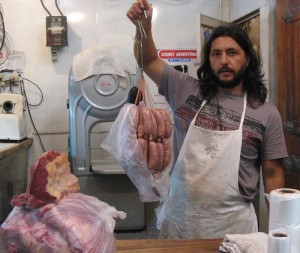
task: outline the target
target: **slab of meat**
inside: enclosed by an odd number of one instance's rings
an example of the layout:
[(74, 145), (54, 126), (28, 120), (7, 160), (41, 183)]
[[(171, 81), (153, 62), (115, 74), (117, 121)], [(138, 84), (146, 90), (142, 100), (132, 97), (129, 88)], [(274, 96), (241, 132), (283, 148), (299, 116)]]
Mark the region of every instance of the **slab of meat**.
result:
[(3, 252), (12, 253), (18, 253), (45, 252), (54, 253), (52, 252), (70, 253), (72, 252), (67, 242), (62, 235), (60, 231), (57, 231), (52, 227), (40, 221), (37, 214), (39, 209), (30, 209), (15, 207), (2, 225), (0, 229), (0, 235), (2, 238), (2, 242), (1, 249), (6, 250)]
[(19, 195), (13, 197), (12, 202), (12, 206), (25, 206), (29, 208), (37, 208), (45, 205), (49, 203), (54, 203), (58, 201), (63, 198), (66, 194), (80, 191), (78, 180), (76, 176), (72, 174), (70, 168), (70, 164), (66, 153), (60, 153), (56, 151), (47, 151), (31, 166), (30, 171), (30, 178), (26, 193)]
[(37, 209), (30, 209), (23, 207), (15, 207), (3, 224), (0, 229), (0, 235), (4, 236), (8, 253), (67, 253), (71, 252), (78, 253), (111, 253), (115, 252), (115, 241), (114, 232), (115, 222), (114, 218), (119, 218), (124, 219), (126, 214), (93, 197), (79, 193), (70, 193), (55, 204), (49, 204)]

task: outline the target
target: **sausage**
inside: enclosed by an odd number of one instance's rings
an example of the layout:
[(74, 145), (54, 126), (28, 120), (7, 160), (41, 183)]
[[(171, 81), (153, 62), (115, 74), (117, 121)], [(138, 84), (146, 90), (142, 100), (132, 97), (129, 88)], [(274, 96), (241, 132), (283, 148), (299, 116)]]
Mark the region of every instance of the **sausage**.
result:
[(153, 109), (152, 112), (156, 120), (157, 126), (157, 141), (160, 142), (161, 142), (165, 135), (165, 123), (163, 118), (161, 114), (157, 109)]
[(138, 131), (139, 121), (139, 110), (137, 106), (133, 105), (132, 105), (130, 109), (131, 109), (131, 113), (132, 117), (131, 116), (132, 122), (132, 126), (136, 133)]
[(149, 140), (151, 140), (156, 141), (157, 137), (157, 123), (155, 117), (152, 112), (153, 111), (148, 109), (151, 116), (151, 123), (152, 127), (151, 128), (151, 132), (149, 136)]
[(150, 111), (149, 109), (145, 107), (140, 110), (142, 110), (143, 118), (144, 134), (144, 138), (150, 139), (150, 137), (152, 141), (153, 139), (153, 119), (152, 115), (151, 110)]
[(165, 124), (165, 134), (164, 138), (169, 139), (171, 137), (172, 133), (172, 123), (170, 118), (168, 114), (165, 110), (161, 109), (158, 109), (158, 110), (161, 114), (164, 120)]
[(151, 132), (151, 116), (148, 109), (144, 106), (140, 108), (142, 116), (143, 125), (143, 129), (144, 133), (143, 137), (148, 139)]
[(142, 138), (138, 138), (138, 142), (140, 146), (144, 156), (144, 160), (146, 165), (148, 164), (148, 143), (146, 139)]
[(162, 143), (158, 142), (155, 144), (157, 144), (158, 154), (158, 160), (156, 168), (157, 171), (162, 171), (163, 164), (164, 160), (164, 145)]
[(158, 150), (156, 142), (153, 141), (149, 141), (148, 146), (148, 162), (147, 166), (149, 170), (155, 170), (157, 166), (158, 158)]
[(164, 158), (163, 162), (162, 169), (163, 170), (167, 167), (171, 160), (171, 147), (169, 141), (165, 138), (163, 139), (164, 153)]

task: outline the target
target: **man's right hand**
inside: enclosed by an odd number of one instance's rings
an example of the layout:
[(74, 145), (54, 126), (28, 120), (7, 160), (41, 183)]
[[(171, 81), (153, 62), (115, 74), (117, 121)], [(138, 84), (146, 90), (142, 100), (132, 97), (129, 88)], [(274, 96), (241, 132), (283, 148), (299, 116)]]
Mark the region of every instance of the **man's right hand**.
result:
[(127, 16), (132, 22), (135, 26), (138, 26), (138, 19), (141, 22), (145, 30), (146, 29), (151, 28), (151, 24), (153, 9), (151, 5), (147, 0), (136, 0), (138, 1), (134, 2), (130, 8), (127, 13)]
[(127, 16), (132, 22), (136, 27), (136, 33), (134, 47), (134, 53), (138, 63), (140, 67), (142, 67), (146, 74), (158, 85), (160, 81), (164, 67), (166, 63), (158, 57), (156, 47), (153, 40), (151, 28), (152, 24), (151, 19), (152, 21), (153, 8), (151, 4), (146, 0), (137, 0), (130, 8), (127, 13)]

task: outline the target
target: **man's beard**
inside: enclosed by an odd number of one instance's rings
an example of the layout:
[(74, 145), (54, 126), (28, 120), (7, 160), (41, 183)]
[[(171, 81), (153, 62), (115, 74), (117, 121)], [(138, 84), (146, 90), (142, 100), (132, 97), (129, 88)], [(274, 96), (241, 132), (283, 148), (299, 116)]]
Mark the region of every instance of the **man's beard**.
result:
[(229, 89), (234, 87), (240, 84), (244, 77), (245, 71), (246, 71), (246, 67), (241, 68), (236, 74), (233, 70), (232, 70), (226, 67), (224, 67), (218, 71), (218, 74), (224, 71), (228, 71), (234, 74), (233, 79), (228, 81), (226, 81), (220, 80), (218, 76), (213, 72), (213, 78), (217, 86), (223, 88), (227, 88)]

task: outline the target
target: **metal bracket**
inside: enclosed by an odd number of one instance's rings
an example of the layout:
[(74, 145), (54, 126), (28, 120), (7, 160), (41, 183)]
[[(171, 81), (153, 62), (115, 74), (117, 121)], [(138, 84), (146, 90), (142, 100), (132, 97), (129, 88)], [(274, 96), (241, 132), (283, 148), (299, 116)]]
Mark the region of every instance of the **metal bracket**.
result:
[(290, 121), (286, 121), (284, 124), (284, 130), (288, 133), (295, 136), (300, 136), (300, 128), (296, 128), (294, 122)]
[(294, 156), (292, 155), (284, 159), (284, 167), (289, 170), (295, 170), (300, 171), (300, 157), (298, 156)]
[(291, 121), (288, 121), (284, 122), (284, 129), (288, 132), (292, 132), (294, 128), (294, 123)]
[(288, 11), (289, 12), (286, 12), (283, 16), (283, 20), (286, 24), (287, 23), (293, 20), (293, 13)]

